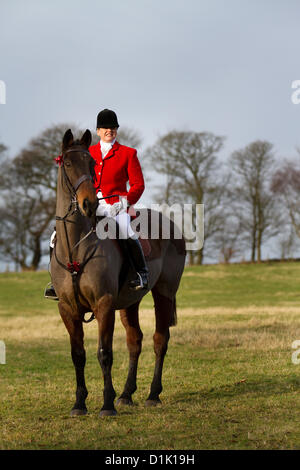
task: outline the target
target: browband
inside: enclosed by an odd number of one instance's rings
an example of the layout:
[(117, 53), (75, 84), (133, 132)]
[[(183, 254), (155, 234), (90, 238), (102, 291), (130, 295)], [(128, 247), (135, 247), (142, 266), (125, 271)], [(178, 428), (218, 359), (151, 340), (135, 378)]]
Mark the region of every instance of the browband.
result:
[(78, 152), (85, 153), (89, 155), (91, 158), (91, 155), (89, 151), (85, 150), (80, 150), (72, 149), (68, 149), (70, 150), (66, 150), (66, 151), (62, 153), (65, 154), (71, 152), (77, 151)]

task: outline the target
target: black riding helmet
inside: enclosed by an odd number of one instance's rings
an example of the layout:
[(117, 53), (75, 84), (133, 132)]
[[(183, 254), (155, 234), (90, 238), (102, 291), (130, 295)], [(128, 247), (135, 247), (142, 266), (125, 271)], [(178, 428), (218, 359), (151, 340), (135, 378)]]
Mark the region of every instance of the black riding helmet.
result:
[(116, 113), (114, 111), (107, 109), (105, 109), (100, 112), (99, 113), (97, 117), (97, 128), (107, 128), (111, 129), (114, 128), (118, 128), (119, 126)]

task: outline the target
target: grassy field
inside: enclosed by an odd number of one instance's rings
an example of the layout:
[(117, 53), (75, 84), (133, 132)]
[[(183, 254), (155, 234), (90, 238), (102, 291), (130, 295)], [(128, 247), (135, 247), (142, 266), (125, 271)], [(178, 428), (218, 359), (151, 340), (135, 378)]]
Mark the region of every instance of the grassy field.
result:
[[(300, 338), (300, 263), (271, 263), (261, 265), (201, 266), (186, 269), (177, 298), (178, 312), (178, 325), (171, 329), (171, 337), (163, 375), (162, 407), (148, 409), (144, 405), (151, 382), (154, 364), (152, 337), (154, 329), (154, 318), (151, 295), (147, 295), (143, 301), (140, 318), (144, 339), (138, 374), (138, 389), (134, 396), (135, 407), (118, 408), (118, 416), (99, 419), (98, 413), (102, 403), (102, 376), (96, 356), (97, 340), (97, 322), (85, 325), (85, 342), (87, 353), (86, 380), (89, 393), (87, 401), (88, 415), (80, 418), (70, 418), (69, 413), (74, 401), (75, 382), (67, 332), (59, 316), (56, 303), (44, 300), (42, 296), (44, 287), (48, 280), (48, 273), (0, 274), (0, 340), (5, 340), (7, 351), (7, 363), (0, 366), (0, 449), (267, 449), (300, 449), (300, 366), (292, 363), (292, 342)], [(114, 343), (113, 381), (117, 394), (121, 392), (126, 378), (128, 361), (124, 330), (117, 315)]]

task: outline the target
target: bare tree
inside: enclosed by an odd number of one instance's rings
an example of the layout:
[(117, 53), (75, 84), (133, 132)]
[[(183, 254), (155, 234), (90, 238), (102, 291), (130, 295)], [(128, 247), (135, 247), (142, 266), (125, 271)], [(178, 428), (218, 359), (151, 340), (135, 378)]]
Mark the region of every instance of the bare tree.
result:
[(290, 225), (284, 226), (284, 228), (277, 238), (277, 245), (281, 260), (292, 259), (295, 257), (294, 255), (297, 250), (299, 254), (300, 242), (299, 237), (296, 235), (295, 230), (292, 224), (288, 224)]
[(118, 131), (117, 139), (120, 144), (134, 148), (140, 150), (143, 142), (143, 139), (139, 131), (135, 129), (130, 128), (126, 126), (122, 126)]
[(40, 198), (31, 196), (20, 199), (17, 195), (9, 194), (4, 197), (4, 203), (0, 209), (0, 217), (2, 222), (0, 229), (0, 255), (3, 260), (14, 262), (16, 271), (19, 267), (23, 270), (36, 270), (40, 262), (43, 253), (42, 246), (42, 241), (50, 235), (46, 232), (53, 218), (53, 206), (55, 209), (55, 198)]
[(246, 248), (246, 244), (245, 235), (243, 232), (241, 225), (241, 221), (231, 213), (227, 212), (224, 215), (224, 225), (222, 226), (222, 230), (218, 231), (215, 235), (211, 240), (209, 244), (208, 253), (213, 257), (218, 259), (222, 263), (230, 263), (233, 259), (237, 259), (242, 257)]
[(230, 159), (231, 172), (231, 193), (233, 208), (241, 223), (241, 229), (246, 233), (251, 253), (251, 260), (260, 262), (262, 245), (267, 240), (279, 233), (280, 226), (282, 222), (282, 218), (275, 199), (270, 189), (271, 179), (276, 162), (273, 153), (273, 145), (265, 141), (255, 141), (244, 148), (233, 153)]
[(4, 156), (6, 151), (7, 151), (7, 147), (4, 144), (0, 143), (0, 158), (1, 160)]
[(65, 130), (70, 127), (74, 128), (77, 126), (70, 124), (60, 124), (47, 129), (33, 139), (29, 143), (15, 158), (6, 160), (2, 167), (2, 171), (0, 176), (1, 214), (2, 223), (0, 229), (0, 257), (7, 261), (12, 261), (23, 270), (36, 270), (45, 251), (42, 247), (44, 241), (48, 239), (50, 231), (50, 223), (54, 225), (55, 211), (56, 176), (57, 172), (56, 166), (53, 160), (61, 152), (61, 143)]
[[(179, 203), (183, 205), (184, 203), (205, 204), (205, 242), (217, 232), (222, 226), (221, 198), (223, 193), (222, 188), (223, 183), (218, 175), (219, 163), (216, 157), (223, 145), (224, 138), (207, 132), (180, 132), (175, 130), (159, 138), (155, 144), (146, 150), (146, 158), (156, 172), (167, 177), (167, 183), (163, 186), (158, 186), (159, 194), (157, 198), (160, 203), (163, 197), (168, 204)], [(201, 264), (203, 260), (204, 246), (201, 250), (189, 254), (192, 263)], [(195, 220), (193, 220), (193, 229), (196, 230)]]
[(285, 161), (281, 167), (274, 174), (272, 180), (271, 188), (273, 192), (282, 203), (284, 212), (288, 215), (288, 220), (292, 225), (298, 237), (300, 237), (300, 163), (293, 161)]

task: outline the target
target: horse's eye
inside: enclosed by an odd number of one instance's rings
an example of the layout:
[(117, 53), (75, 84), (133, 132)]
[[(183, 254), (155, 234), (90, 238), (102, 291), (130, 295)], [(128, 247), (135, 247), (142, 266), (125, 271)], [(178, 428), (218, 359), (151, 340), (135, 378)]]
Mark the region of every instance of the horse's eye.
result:
[(71, 167), (71, 163), (68, 161), (66, 161), (65, 164), (66, 167)]

